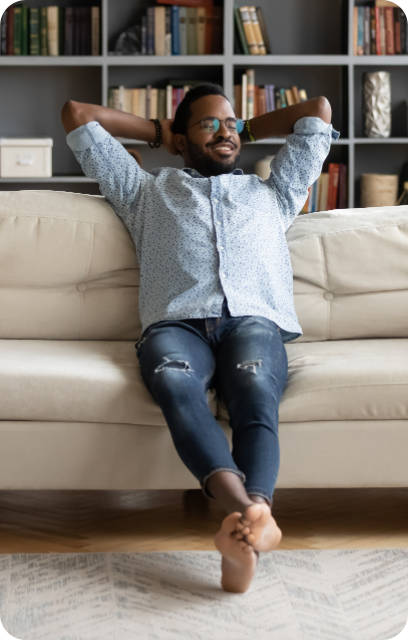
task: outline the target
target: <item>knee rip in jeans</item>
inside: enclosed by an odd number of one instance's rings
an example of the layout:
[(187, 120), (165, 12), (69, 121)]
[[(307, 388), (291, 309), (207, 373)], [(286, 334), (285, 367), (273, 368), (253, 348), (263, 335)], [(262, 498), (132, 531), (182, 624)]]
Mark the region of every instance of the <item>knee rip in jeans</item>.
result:
[(181, 371), (190, 377), (188, 372), (195, 372), (191, 368), (190, 364), (188, 362), (180, 360), (170, 360), (166, 357), (164, 357), (165, 362), (160, 365), (156, 368), (154, 372), (155, 374), (166, 370), (177, 370)]
[(256, 366), (262, 367), (262, 359), (258, 360), (252, 360), (246, 361), (237, 365), (237, 369), (252, 369), (253, 373), (257, 374)]

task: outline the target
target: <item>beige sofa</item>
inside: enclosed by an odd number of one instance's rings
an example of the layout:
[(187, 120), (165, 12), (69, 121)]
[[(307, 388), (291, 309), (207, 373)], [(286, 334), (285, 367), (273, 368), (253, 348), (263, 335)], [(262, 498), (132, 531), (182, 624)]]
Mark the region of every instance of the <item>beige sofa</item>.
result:
[[(198, 488), (198, 483), (179, 460), (161, 412), (141, 380), (134, 342), (141, 336), (138, 309), (139, 272), (134, 246), (126, 230), (103, 197), (52, 191), (0, 191), (0, 489), (175, 489)], [(408, 206), (309, 215), (298, 218), (287, 233), (294, 274), (295, 305), (305, 337), (287, 346), (289, 377), (280, 408), (281, 467), (278, 487), (385, 487), (408, 486)], [(208, 394), (209, 406), (229, 437), (228, 417), (212, 392)]]

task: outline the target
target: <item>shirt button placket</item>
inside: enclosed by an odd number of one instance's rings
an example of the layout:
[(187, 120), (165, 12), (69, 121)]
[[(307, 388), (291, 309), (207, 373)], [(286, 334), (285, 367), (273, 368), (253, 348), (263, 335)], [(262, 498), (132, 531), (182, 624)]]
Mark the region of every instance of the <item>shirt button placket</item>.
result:
[[(223, 282), (227, 278), (225, 260), (225, 254), (220, 252), (224, 251), (223, 236), (224, 230), (220, 229), (218, 234), (216, 231), (216, 236), (217, 242), (221, 242), (218, 247), (220, 255), (219, 264), (220, 278)], [(221, 212), (221, 205), (220, 200), (217, 193), (213, 199), (214, 207), (214, 217), (216, 221), (216, 225), (219, 227), (222, 226), (221, 221), (217, 219), (218, 216)]]

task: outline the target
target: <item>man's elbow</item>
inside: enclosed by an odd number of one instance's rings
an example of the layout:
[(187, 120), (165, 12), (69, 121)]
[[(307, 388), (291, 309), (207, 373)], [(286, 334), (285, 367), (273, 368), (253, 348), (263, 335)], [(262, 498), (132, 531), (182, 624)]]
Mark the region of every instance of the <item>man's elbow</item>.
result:
[(80, 119), (79, 112), (78, 108), (80, 104), (72, 100), (70, 100), (64, 103), (61, 113), (62, 122), (67, 134), (69, 133), (83, 124)]
[(332, 111), (330, 103), (324, 96), (320, 96), (314, 99), (316, 111), (316, 116), (322, 119), (325, 123), (330, 124), (332, 116)]

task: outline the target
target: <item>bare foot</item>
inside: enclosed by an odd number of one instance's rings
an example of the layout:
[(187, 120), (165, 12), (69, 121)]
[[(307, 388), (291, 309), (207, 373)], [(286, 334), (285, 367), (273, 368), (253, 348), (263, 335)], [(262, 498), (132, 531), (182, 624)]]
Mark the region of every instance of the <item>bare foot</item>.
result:
[(225, 591), (237, 593), (242, 593), (248, 590), (256, 570), (259, 555), (254, 550), (252, 546), (242, 539), (238, 540), (236, 536), (237, 526), (243, 514), (237, 512), (229, 515), (223, 520), (220, 531), (216, 534), (214, 542), (217, 549), (222, 555), (222, 564), (221, 562), (222, 574), (221, 585)]
[(244, 513), (237, 523), (237, 525), (235, 537), (240, 541), (245, 541), (251, 545), (255, 551), (267, 552), (277, 547), (282, 537), (282, 533), (271, 513), (270, 507), (266, 504), (257, 504), (247, 507)]

